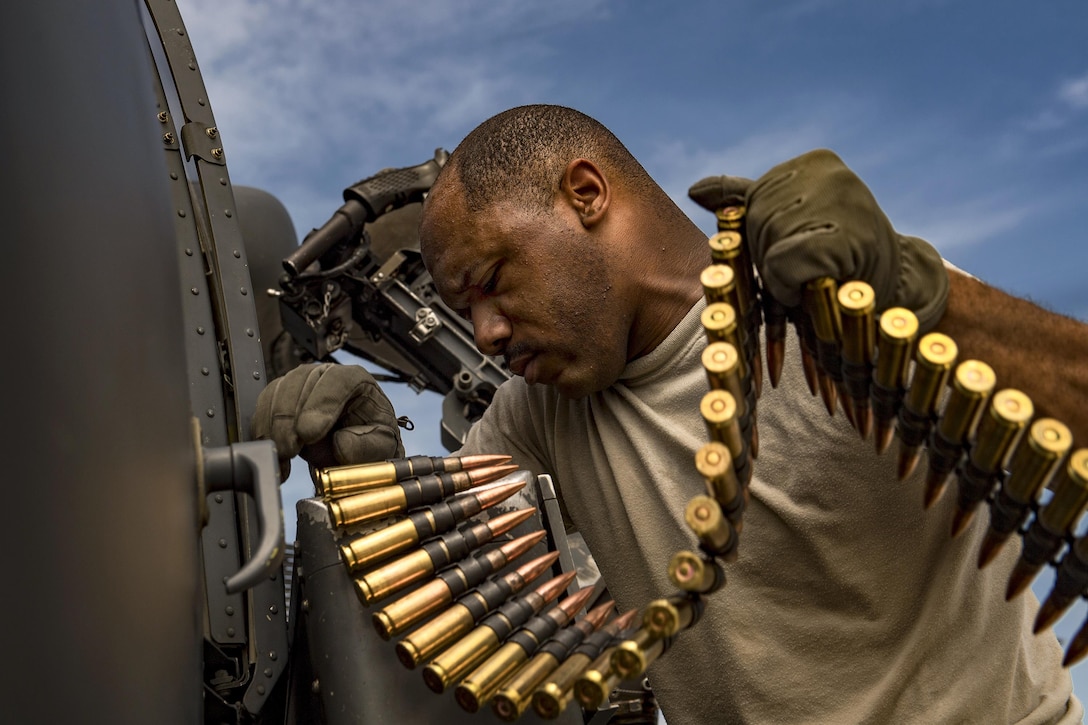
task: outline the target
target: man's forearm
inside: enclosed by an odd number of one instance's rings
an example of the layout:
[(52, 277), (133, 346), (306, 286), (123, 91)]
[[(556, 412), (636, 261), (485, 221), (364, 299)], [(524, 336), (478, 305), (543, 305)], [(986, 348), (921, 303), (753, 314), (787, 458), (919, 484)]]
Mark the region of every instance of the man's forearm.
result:
[(959, 348), (959, 360), (978, 359), (992, 366), (996, 372), (998, 389), (1011, 387), (1021, 390), (1033, 400), (1037, 417), (1054, 417), (1068, 425), (1073, 434), (1075, 447), (1088, 446), (1088, 325), (1070, 318), (1050, 312), (1026, 300), (1009, 295), (955, 270), (950, 270), (950, 291), (947, 309), (936, 329), (954, 338)]

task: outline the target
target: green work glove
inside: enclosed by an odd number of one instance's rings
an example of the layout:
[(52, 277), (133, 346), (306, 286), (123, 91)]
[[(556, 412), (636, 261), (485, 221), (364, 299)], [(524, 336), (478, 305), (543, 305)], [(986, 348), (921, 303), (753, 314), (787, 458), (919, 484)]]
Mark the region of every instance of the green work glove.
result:
[(287, 478), (292, 458), (299, 454), (312, 465), (319, 468), (378, 461), (404, 456), (397, 419), (391, 403), (369, 372), (359, 366), (317, 363), (299, 366), (271, 382), (259, 395), (252, 425), (253, 436), (257, 439), (271, 439), (276, 445), (283, 480)]
[(947, 301), (950, 279), (940, 256), (930, 244), (919, 238), (897, 234), (865, 184), (830, 150), (814, 150), (775, 167), (754, 182), (738, 177), (724, 176), (704, 178), (689, 188), (689, 197), (711, 211), (742, 199), (747, 207), (747, 230), (752, 256), (765, 288), (787, 307), (800, 304), (802, 287), (809, 281), (827, 275), (839, 281), (862, 280), (874, 287), (878, 312), (893, 306), (907, 307), (918, 316), (921, 332), (931, 330), (943, 315)]

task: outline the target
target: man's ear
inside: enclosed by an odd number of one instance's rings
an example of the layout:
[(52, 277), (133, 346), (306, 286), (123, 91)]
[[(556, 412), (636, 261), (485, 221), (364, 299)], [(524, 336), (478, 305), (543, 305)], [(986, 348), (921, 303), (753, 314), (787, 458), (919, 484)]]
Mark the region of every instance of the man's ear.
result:
[(561, 183), (560, 193), (578, 214), (584, 227), (592, 227), (603, 219), (610, 202), (610, 186), (604, 174), (596, 164), (584, 158), (578, 158), (571, 161), (566, 167)]

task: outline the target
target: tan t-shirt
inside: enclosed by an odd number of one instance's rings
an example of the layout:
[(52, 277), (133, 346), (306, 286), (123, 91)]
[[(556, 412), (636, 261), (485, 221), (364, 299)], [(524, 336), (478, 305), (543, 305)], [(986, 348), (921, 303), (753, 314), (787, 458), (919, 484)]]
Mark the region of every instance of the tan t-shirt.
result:
[[(779, 388), (765, 387), (757, 408), (760, 444), (737, 561), (726, 566), (728, 584), (710, 597), (703, 620), (680, 636), (648, 674), (669, 725), (721, 723), (1075, 723), (1083, 717), (1053, 633), (1030, 634), (1038, 604), (1030, 592), (1006, 603), (1003, 589), (1020, 546), (1013, 541), (987, 569), (978, 572), (975, 561), (988, 516), (983, 507), (968, 530), (953, 540), (949, 536), (954, 486), (928, 512), (923, 510), (921, 470), (905, 482), (896, 481), (894, 450), (878, 457), (841, 417), (829, 418), (820, 401), (808, 394), (793, 337)], [(657, 349), (629, 364), (616, 385), (580, 401), (563, 399), (547, 386), (528, 386), (519, 377), (501, 386), (484, 418), (469, 433), (464, 452), (509, 452), (524, 468), (553, 475), (575, 526), (581, 532), (621, 610), (676, 592), (665, 574), (670, 555), (696, 543), (682, 516), (686, 502), (705, 487), (693, 464), (694, 451), (708, 440), (698, 405), (708, 388), (699, 357), (705, 345), (699, 318), (700, 302)]]

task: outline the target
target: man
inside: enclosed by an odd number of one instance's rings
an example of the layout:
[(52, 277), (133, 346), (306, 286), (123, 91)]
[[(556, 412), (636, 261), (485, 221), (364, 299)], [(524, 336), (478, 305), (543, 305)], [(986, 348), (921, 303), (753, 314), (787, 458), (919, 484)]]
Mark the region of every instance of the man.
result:
[[(485, 354), (504, 355), (517, 378), (502, 386), (485, 416), (469, 433), (463, 452), (509, 452), (523, 468), (554, 474), (574, 526), (583, 534), (620, 608), (636, 607), (674, 591), (665, 574), (670, 555), (693, 544), (683, 520), (683, 506), (704, 487), (692, 464), (693, 452), (708, 439), (697, 406), (707, 388), (700, 362), (702, 349), (700, 272), (709, 262), (705, 235), (680, 212), (610, 131), (577, 111), (553, 106), (514, 108), (483, 123), (458, 146), (429, 194), (420, 228), (421, 251), (444, 302), (473, 322), (477, 345)], [(709, 600), (706, 614), (649, 672), (669, 724), (727, 722), (1079, 722), (1082, 715), (1053, 634), (1030, 634), (1037, 603), (1028, 595), (1004, 602), (1005, 579), (1017, 555), (1012, 545), (981, 573), (974, 564), (987, 517), (950, 541), (951, 496), (924, 513), (919, 477), (897, 483), (893, 456), (877, 457), (840, 416), (831, 419), (805, 387), (796, 355), (790, 354), (778, 389), (765, 391), (759, 405), (760, 446), (738, 559), (727, 567), (729, 583)], [(1005, 295), (946, 267), (926, 241), (896, 234), (863, 183), (830, 152), (816, 151), (785, 163), (753, 182), (731, 177), (709, 178), (692, 187), (693, 198), (711, 209), (728, 199), (745, 200), (752, 253), (765, 285), (785, 304), (797, 303), (803, 282), (823, 275), (872, 283), (881, 309), (897, 304), (915, 310), (924, 329), (938, 328), (958, 340), (961, 359), (980, 357), (996, 369), (1001, 387), (1020, 387), (1036, 401), (1038, 410), (1069, 423), (1078, 442), (1088, 440), (1088, 418), (1078, 405), (1088, 391), (1088, 373), (1062, 361), (1085, 359), (1086, 327)], [(284, 457), (338, 429), (321, 465), (360, 458), (352, 425), (395, 432), (391, 407), (378, 415), (372, 394), (365, 415), (338, 386), (367, 384), (363, 373), (325, 368), (295, 371), (265, 392), (254, 427), (259, 436), (274, 437)]]

